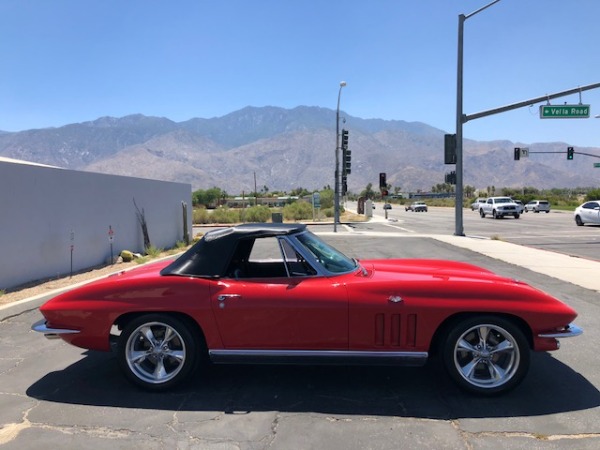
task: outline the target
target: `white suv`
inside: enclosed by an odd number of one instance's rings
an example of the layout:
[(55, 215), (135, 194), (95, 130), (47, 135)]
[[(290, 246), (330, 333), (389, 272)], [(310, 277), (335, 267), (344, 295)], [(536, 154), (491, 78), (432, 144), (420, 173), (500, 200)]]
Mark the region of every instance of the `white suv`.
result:
[(541, 211), (548, 213), (550, 212), (550, 205), (548, 201), (544, 200), (532, 200), (525, 205), (525, 212), (529, 212), (531, 211), (536, 213), (543, 212)]

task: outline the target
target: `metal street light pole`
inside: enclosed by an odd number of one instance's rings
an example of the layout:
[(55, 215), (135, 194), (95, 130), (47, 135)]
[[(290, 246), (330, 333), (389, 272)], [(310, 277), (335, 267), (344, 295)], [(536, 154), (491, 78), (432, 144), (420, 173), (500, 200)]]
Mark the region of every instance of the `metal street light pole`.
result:
[(337, 232), (337, 224), (339, 223), (340, 219), (339, 196), (340, 198), (340, 173), (339, 169), (340, 159), (339, 155), (340, 143), (339, 121), (340, 103), (341, 94), (342, 88), (346, 86), (346, 82), (341, 80), (338, 94), (336, 114), (336, 137), (335, 160), (335, 171), (334, 194), (334, 232)]
[(494, 1), (472, 13), (467, 15), (459, 14), (458, 31), (458, 45), (457, 68), (457, 89), (456, 132), (456, 186), (455, 225), (455, 235), (464, 237), (463, 216), (463, 126), (465, 119), (463, 112), (463, 45), (464, 23), (467, 19), (484, 10), (501, 0), (494, 0)]

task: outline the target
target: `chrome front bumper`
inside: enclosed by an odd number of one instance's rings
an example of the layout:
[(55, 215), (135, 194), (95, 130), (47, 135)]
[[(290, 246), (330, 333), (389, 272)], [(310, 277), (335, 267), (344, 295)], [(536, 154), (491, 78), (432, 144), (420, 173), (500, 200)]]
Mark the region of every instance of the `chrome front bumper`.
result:
[(41, 319), (33, 324), (31, 327), (32, 330), (38, 332), (43, 333), (46, 338), (51, 339), (59, 339), (61, 334), (75, 334), (79, 333), (79, 330), (65, 329), (61, 329), (49, 328), (45, 319)]
[(569, 324), (562, 330), (557, 330), (551, 333), (543, 333), (538, 335), (539, 337), (544, 338), (553, 338), (558, 339), (562, 338), (575, 337), (580, 335), (584, 332), (581, 328), (573, 324)]

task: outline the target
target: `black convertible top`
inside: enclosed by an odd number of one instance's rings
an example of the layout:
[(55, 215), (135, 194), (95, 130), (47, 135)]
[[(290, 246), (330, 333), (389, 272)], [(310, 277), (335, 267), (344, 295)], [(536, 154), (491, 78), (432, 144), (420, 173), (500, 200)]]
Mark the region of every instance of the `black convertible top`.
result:
[(250, 223), (223, 229), (214, 230), (205, 234), (202, 239), (193, 246), (172, 263), (160, 271), (162, 276), (175, 275), (213, 277), (223, 276), (235, 251), (237, 242), (242, 239), (250, 239), (293, 234), (306, 230), (306, 224)]

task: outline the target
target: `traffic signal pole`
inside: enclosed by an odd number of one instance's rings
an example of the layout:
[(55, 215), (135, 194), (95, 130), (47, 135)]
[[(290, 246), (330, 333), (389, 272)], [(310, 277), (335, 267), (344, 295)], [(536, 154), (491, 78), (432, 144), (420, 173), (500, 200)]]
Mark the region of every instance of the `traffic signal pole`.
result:
[(551, 94), (493, 109), (469, 115), (463, 114), (463, 55), (464, 23), (467, 19), (484, 10), (501, 0), (495, 0), (488, 4), (468, 15), (460, 14), (458, 20), (457, 84), (456, 119), (456, 188), (455, 217), (455, 235), (460, 236), (464, 236), (463, 216), (463, 197), (464, 193), (463, 184), (463, 124), (472, 120), (508, 111), (533, 104), (551, 100), (552, 99), (600, 87), (600, 83), (596, 83)]
[(335, 160), (335, 170), (334, 177), (335, 175), (334, 188), (334, 227), (333, 231), (337, 233), (337, 225), (340, 220), (340, 211), (339, 207), (340, 195), (340, 173), (339, 169), (340, 165), (340, 141), (339, 122), (340, 102), (341, 92), (343, 87), (346, 86), (346, 82), (342, 81), (339, 88), (336, 113), (336, 137)]

